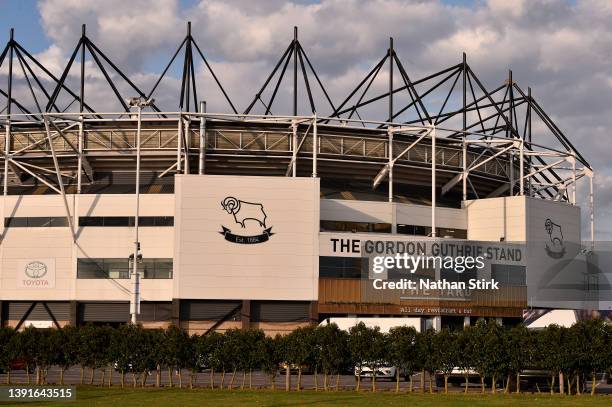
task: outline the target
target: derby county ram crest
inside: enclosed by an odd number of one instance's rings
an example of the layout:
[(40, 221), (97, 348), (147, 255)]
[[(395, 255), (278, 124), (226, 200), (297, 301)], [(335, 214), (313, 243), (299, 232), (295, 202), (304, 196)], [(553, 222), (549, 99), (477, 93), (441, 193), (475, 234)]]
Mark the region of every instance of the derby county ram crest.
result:
[(225, 240), (233, 243), (246, 244), (253, 244), (266, 242), (273, 234), (271, 231), (272, 227), (266, 225), (267, 216), (263, 204), (244, 201), (228, 195), (221, 203), (222, 209), (232, 216), (235, 224), (240, 226), (241, 234), (234, 233), (227, 227), (222, 225), (222, 231), (218, 232), (224, 236)]
[(545, 223), (545, 227), (547, 234), (548, 232), (550, 242), (547, 242), (545, 249), (549, 257), (556, 259), (560, 259), (565, 255), (566, 249), (564, 245), (563, 239), (563, 235), (561, 226), (555, 223), (550, 219), (546, 219)]

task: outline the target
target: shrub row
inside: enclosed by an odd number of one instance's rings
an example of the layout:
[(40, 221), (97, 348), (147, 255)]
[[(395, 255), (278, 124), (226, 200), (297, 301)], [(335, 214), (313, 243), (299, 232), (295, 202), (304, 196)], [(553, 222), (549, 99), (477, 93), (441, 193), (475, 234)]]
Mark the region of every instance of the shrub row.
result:
[[(541, 369), (549, 374), (551, 392), (560, 373), (567, 379), (567, 393), (580, 393), (585, 390), (587, 378), (595, 382), (596, 373), (612, 370), (612, 328), (601, 320), (582, 321), (567, 329), (555, 325), (535, 331), (521, 326), (506, 329), (492, 321), (479, 321), (476, 325), (457, 332), (429, 330), (421, 333), (410, 327), (396, 327), (387, 334), (359, 323), (347, 332), (333, 324), (298, 329), (285, 336), (267, 337), (262, 330), (229, 330), (224, 333), (211, 332), (205, 335), (190, 335), (174, 326), (167, 329), (144, 329), (140, 326), (124, 325), (117, 328), (89, 325), (56, 329), (28, 328), (19, 332), (9, 328), (0, 329), (0, 367), (7, 372), (7, 383), (11, 382), (11, 368), (17, 360), (24, 364), (29, 384), (31, 372), (35, 372), (35, 384), (45, 384), (50, 366), (60, 369), (60, 383), (64, 384), (64, 370), (74, 366), (81, 367), (81, 384), (85, 383), (84, 368), (91, 368), (88, 384), (94, 384), (95, 371), (102, 372), (100, 383), (105, 384), (104, 374), (109, 371), (108, 384), (112, 383), (113, 370), (121, 374), (121, 387), (125, 386), (126, 373), (131, 375), (132, 386), (145, 386), (150, 372), (156, 372), (156, 387), (161, 385), (161, 370), (178, 370), (178, 386), (183, 387), (183, 370), (189, 371), (188, 386), (194, 387), (194, 374), (203, 369), (210, 369), (210, 385), (214, 388), (215, 374), (221, 374), (221, 387), (232, 389), (238, 386), (236, 375), (242, 373), (241, 387), (250, 386), (253, 370), (262, 370), (270, 377), (270, 387), (274, 388), (275, 378), (282, 373), (287, 374), (286, 391), (291, 388), (290, 371), (297, 371), (297, 389), (301, 390), (302, 371), (307, 368), (315, 374), (315, 387), (319, 389), (318, 376), (323, 375), (322, 387), (326, 390), (332, 387), (330, 378), (336, 376), (336, 388), (341, 374), (366, 367), (375, 370), (383, 366), (398, 366), (396, 390), (400, 390), (400, 372), (411, 380), (407, 391), (413, 392), (412, 374), (421, 372), (421, 391), (425, 391), (425, 373), (429, 373), (429, 392), (433, 391), (432, 379), (436, 374), (443, 375), (447, 392), (449, 376), (454, 369), (465, 372), (465, 392), (468, 387), (468, 372), (475, 372), (481, 377), (481, 389), (485, 392), (485, 378), (495, 393), (498, 382), (505, 392), (520, 391), (519, 373), (527, 369)], [(372, 390), (376, 391), (376, 376), (372, 381)], [(357, 377), (356, 389), (360, 390), (361, 380)], [(169, 374), (171, 387), (173, 375)]]

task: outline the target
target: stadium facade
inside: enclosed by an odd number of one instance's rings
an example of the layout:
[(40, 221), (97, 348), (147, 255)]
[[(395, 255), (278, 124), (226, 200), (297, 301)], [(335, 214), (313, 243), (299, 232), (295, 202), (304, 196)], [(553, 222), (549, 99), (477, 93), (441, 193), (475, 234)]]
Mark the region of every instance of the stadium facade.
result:
[[(29, 325), (44, 327), (89, 323), (128, 323), (131, 315), (146, 327), (180, 326), (194, 333), (250, 326), (270, 333), (283, 332), (331, 317), (404, 317), (419, 328), (462, 325), (483, 317), (500, 318), (503, 323), (518, 322), (528, 307), (590, 309), (588, 276), (576, 275), (577, 295), (568, 300), (544, 283), (551, 279), (550, 268), (561, 259), (574, 257), (572, 242), (581, 250), (581, 220), (577, 184), (584, 181), (593, 240), (593, 170), (532, 96), (509, 76), (495, 89), (487, 90), (466, 61), (412, 81), (392, 47), (341, 104), (335, 106), (296, 35), (247, 109), (239, 114), (189, 30), (167, 67), (183, 62), (178, 111), (163, 111), (153, 101), (167, 68), (149, 92), (142, 91), (87, 36), (84, 30), (62, 75), (54, 76), (11, 36), (0, 58), (7, 80), (1, 94), (8, 103), (1, 116), (3, 181), (0, 275), (1, 325), (19, 328)], [(502, 282), (497, 292), (454, 293), (450, 290), (421, 290), (377, 297), (368, 294), (364, 275), (365, 247), (399, 251), (416, 241), (451, 242), (457, 247), (491, 245), (522, 250), (521, 259), (502, 257), (475, 276)], [(99, 112), (91, 108), (85, 91), (88, 62), (97, 67), (118, 99), (118, 113)], [(195, 63), (199, 56), (231, 109), (226, 113), (207, 113), (197, 94)], [(291, 98), (284, 103), (274, 102), (284, 77), (289, 78)], [(388, 91), (369, 96), (380, 80), (388, 84)], [(329, 107), (330, 114), (318, 115), (318, 98)], [(290, 115), (271, 114), (285, 106), (294, 107)], [(377, 120), (365, 119), (359, 113), (370, 108)], [(439, 279), (445, 270), (434, 269), (430, 277)], [(17, 92), (19, 80), (28, 92)], [(135, 257), (138, 275), (131, 272)], [(371, 108), (381, 102), (384, 109)]]

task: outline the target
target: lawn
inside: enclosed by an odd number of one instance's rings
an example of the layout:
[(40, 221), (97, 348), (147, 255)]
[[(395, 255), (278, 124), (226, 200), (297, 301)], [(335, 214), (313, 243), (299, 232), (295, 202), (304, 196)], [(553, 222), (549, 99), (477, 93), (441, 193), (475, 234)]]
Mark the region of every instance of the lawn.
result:
[(27, 403), (27, 405), (107, 406), (194, 406), (198, 405), (223, 406), (347, 406), (355, 407), (364, 406), (404, 406), (408, 404), (412, 406), (490, 406), (521, 405), (553, 406), (557, 407), (586, 405), (593, 406), (609, 406), (612, 399), (608, 396), (599, 396), (591, 397), (587, 395), (580, 396), (522, 395), (469, 395), (459, 394), (445, 395), (397, 394), (390, 392), (368, 393), (364, 392), (359, 394), (347, 391), (333, 392), (320, 392), (308, 391), (287, 393), (283, 391), (228, 391), (199, 389), (195, 390), (179, 389), (113, 389), (89, 387), (77, 387), (77, 401), (66, 403)]

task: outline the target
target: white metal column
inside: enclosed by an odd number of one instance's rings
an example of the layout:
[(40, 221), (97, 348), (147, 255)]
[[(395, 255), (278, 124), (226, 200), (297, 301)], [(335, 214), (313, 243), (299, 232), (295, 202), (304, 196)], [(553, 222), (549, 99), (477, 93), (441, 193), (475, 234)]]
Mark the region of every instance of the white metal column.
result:
[(206, 112), (206, 102), (201, 100), (200, 105), (200, 112), (203, 116), (200, 116), (199, 139), (199, 159), (198, 174), (204, 174), (205, 168), (205, 156), (207, 140), (206, 137), (206, 119), (204, 115)]
[(312, 177), (317, 177), (317, 166), (318, 144), (318, 139), (317, 120), (317, 116), (316, 111), (313, 116), (313, 151), (312, 149), (313, 158)]
[(431, 172), (431, 211), (431, 236), (436, 238), (436, 131), (435, 126), (432, 126), (431, 135), (431, 159), (432, 163)]
[[(141, 117), (142, 107), (139, 103), (137, 107), (137, 121), (136, 144), (136, 165), (135, 198), (134, 238), (134, 247), (131, 272), (132, 288), (132, 295), (130, 304), (131, 324), (136, 324), (138, 315), (140, 314), (140, 275), (138, 269), (138, 262), (140, 249), (139, 234), (139, 217), (140, 183), (140, 161), (141, 139)], [(181, 138), (179, 131), (179, 139)], [(181, 120), (179, 117), (179, 123)]]

